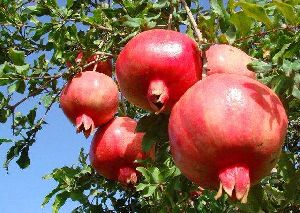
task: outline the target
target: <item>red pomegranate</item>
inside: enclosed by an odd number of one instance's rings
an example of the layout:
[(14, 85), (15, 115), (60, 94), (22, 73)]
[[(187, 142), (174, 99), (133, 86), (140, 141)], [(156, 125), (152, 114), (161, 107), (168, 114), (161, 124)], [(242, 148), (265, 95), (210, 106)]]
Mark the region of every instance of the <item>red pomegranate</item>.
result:
[[(112, 75), (112, 63), (110, 58), (104, 61), (100, 61), (97, 63), (95, 63), (85, 68), (84, 71), (94, 71), (102, 73), (107, 75), (111, 77)], [(78, 54), (76, 59), (75, 60), (75, 61), (78, 65), (83, 60), (84, 56), (83, 50), (82, 52), (81, 50)], [(84, 64), (87, 64), (93, 61), (97, 60), (97, 57), (101, 57), (101, 55), (92, 55), (91, 57), (87, 58), (84, 62)], [(71, 67), (72, 66), (70, 62), (67, 62), (67, 67)]]
[(148, 157), (153, 157), (154, 153), (154, 148), (148, 153), (142, 152), (142, 139), (145, 133), (136, 133), (135, 131), (137, 123), (136, 121), (128, 117), (117, 117), (104, 126), (98, 129), (93, 138), (90, 150), (90, 159), (92, 167), (100, 174), (109, 179), (118, 181), (122, 184), (127, 186), (134, 185), (137, 181), (137, 173), (136, 169), (137, 165), (134, 161), (140, 159), (144, 159)]
[(201, 53), (196, 44), (193, 40), (184, 34), (175, 31), (159, 29), (155, 29), (140, 33), (128, 42), (124, 48), (120, 53), (116, 62), (116, 74), (121, 91), (130, 102), (144, 109), (157, 112), (169, 112), (172, 107), (178, 100), (184, 92), (201, 78), (202, 74), (202, 68)]
[(229, 74), (215, 74), (197, 83), (186, 92), (176, 104), (171, 113), (169, 123), (169, 132), (171, 151), (175, 163), (185, 176), (202, 187), (205, 188), (220, 188), (216, 198), (221, 197), (223, 188), (228, 195), (235, 197), (243, 202), (247, 202), (247, 196), (250, 186), (257, 183), (270, 172), (275, 165), (280, 153), (287, 129), (287, 116), (283, 106), (279, 99), (273, 91), (266, 86), (253, 79), (241, 75)]
[(64, 88), (61, 94), (60, 101), (60, 105), (63, 111), (72, 123), (76, 125), (77, 132), (83, 131), (85, 136), (88, 137), (93, 130), (97, 127), (104, 124), (112, 119), (117, 110), (118, 104), (118, 90), (117, 86), (113, 80), (106, 75), (101, 73), (89, 71), (79, 73), (71, 80), (67, 84)]
[(222, 44), (215, 44), (210, 47), (205, 53), (207, 62), (207, 75), (211, 75), (217, 73), (229, 73), (243, 75), (256, 79), (256, 73), (249, 70), (248, 71), (247, 64), (248, 64), (254, 59), (241, 50), (237, 48), (230, 45)]

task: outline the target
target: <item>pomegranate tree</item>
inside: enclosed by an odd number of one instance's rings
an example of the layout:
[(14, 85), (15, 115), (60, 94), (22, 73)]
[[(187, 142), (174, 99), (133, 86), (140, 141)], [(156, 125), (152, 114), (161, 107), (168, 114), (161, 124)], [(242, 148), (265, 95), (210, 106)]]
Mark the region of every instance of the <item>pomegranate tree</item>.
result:
[[(112, 63), (110, 58), (108, 58), (108, 59), (104, 61), (100, 61), (96, 63), (92, 64), (84, 69), (84, 71), (94, 71), (105, 74), (111, 77), (112, 75)], [(80, 51), (77, 56), (75, 60), (76, 63), (79, 64), (81, 63), (86, 64), (91, 63), (91, 62), (96, 60), (101, 57), (101, 55), (97, 55), (95, 54), (86, 59), (84, 59), (84, 55), (83, 51)], [(67, 62), (67, 67), (71, 67), (72, 66), (70, 62)]]
[(231, 73), (235, 74), (244, 75), (255, 79), (256, 78), (256, 74), (248, 69), (247, 65), (254, 59), (241, 50), (237, 48), (230, 45), (222, 44), (214, 44), (216, 45), (212, 45), (205, 53), (207, 62), (206, 68), (207, 66), (207, 75), (211, 75), (217, 73)]
[(100, 174), (109, 179), (118, 181), (122, 184), (127, 186), (134, 185), (137, 181), (137, 173), (136, 169), (137, 165), (134, 161), (140, 159), (144, 159), (150, 156), (153, 157), (154, 149), (153, 149), (148, 153), (142, 152), (142, 139), (145, 133), (136, 133), (135, 131), (137, 123), (136, 121), (128, 117), (117, 117), (104, 126), (98, 129), (93, 138), (90, 150), (90, 159), (92, 167)]
[(280, 153), (287, 129), (287, 116), (283, 106), (279, 99), (273, 91), (266, 86), (253, 79), (241, 75), (229, 74), (215, 74), (197, 83), (186, 92), (176, 104), (171, 112), (169, 124), (169, 132), (171, 151), (175, 163), (180, 169), (184, 175), (194, 182), (205, 188), (219, 188), (216, 198), (221, 197), (223, 188), (229, 196), (233, 196), (246, 203), (249, 189), (251, 185), (255, 184), (268, 174), (275, 165)]
[(111, 119), (112, 119), (117, 110), (118, 104), (118, 89), (116, 84), (111, 78), (104, 74), (96, 72), (91, 71), (87, 71), (78, 73), (74, 78), (70, 80), (64, 88), (61, 94), (60, 101), (60, 105), (63, 111), (72, 123), (76, 125), (77, 132), (83, 131), (85, 136), (88, 137), (95, 128), (106, 123)]
[(116, 73), (121, 91), (130, 102), (144, 109), (157, 112), (169, 112), (172, 107), (178, 100), (185, 91), (201, 78), (202, 72), (202, 68), (201, 53), (196, 44), (193, 40), (184, 34), (175, 31), (159, 29), (155, 29), (140, 33), (128, 42), (124, 48), (120, 53), (116, 62)]

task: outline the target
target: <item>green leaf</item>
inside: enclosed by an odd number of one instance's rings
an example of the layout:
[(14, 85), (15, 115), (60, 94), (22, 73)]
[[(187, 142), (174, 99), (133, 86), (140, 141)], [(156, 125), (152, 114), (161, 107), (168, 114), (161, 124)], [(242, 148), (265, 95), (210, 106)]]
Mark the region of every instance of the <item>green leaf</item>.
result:
[(41, 207), (42, 205), (42, 209), (48, 202), (49, 204), (50, 199), (58, 192), (61, 190), (60, 186), (57, 187), (50, 192), (50, 193), (46, 195), (43, 201)]
[(289, 47), (291, 44), (292, 43), (287, 43), (289, 44), (284, 44), (280, 51), (275, 54), (272, 59), (273, 64), (274, 63), (277, 63), (280, 58), (282, 58), (285, 52)]
[(29, 147), (27, 146), (23, 148), (21, 152), (21, 154), (19, 158), (16, 162), (19, 166), (22, 170), (23, 169), (27, 168), (30, 164), (30, 159), (28, 155)]
[(161, 174), (158, 168), (157, 167), (153, 167), (148, 169), (151, 174), (152, 179), (151, 183), (161, 183), (163, 179)]
[(148, 133), (147, 131), (143, 137), (142, 144), (142, 148), (144, 152), (146, 152), (150, 150), (157, 141), (157, 136), (152, 131), (148, 131)]
[(295, 85), (293, 87), (292, 94), (293, 96), (299, 100), (300, 100), (300, 88)]
[(157, 115), (153, 113), (153, 114), (148, 115), (144, 116), (138, 121), (135, 131), (138, 132), (146, 132), (149, 128), (158, 118), (158, 116)]
[(8, 91), (10, 95), (11, 94), (15, 92), (15, 91), (21, 94), (23, 94), (25, 92), (26, 86), (25, 82), (23, 80), (19, 80), (17, 81), (16, 81), (11, 85), (8, 87)]
[(7, 119), (10, 115), (10, 111), (9, 110), (1, 109), (0, 110), (0, 121), (1, 123), (5, 123), (7, 120)]
[(34, 121), (36, 117), (36, 114), (37, 108), (33, 108), (35, 109), (30, 110), (28, 116), (27, 114), (28, 122), (32, 127), (34, 125)]
[(147, 192), (142, 195), (145, 197), (149, 197), (154, 194), (156, 189), (158, 186), (159, 185), (149, 185), (149, 186), (144, 189), (145, 192)]
[(235, 5), (242, 7), (242, 8), (246, 15), (258, 21), (260, 21), (266, 24), (267, 27), (271, 27), (272, 26), (272, 22), (266, 13), (265, 9), (261, 6), (257, 4), (254, 4), (243, 1), (239, 1), (235, 3), (237, 4)]
[(298, 17), (294, 8), (292, 5), (288, 4), (278, 0), (273, 0), (272, 2), (276, 5), (277, 9), (282, 13), (287, 21), (288, 22), (291, 24), (297, 24), (299, 21), (299, 17)]
[(69, 197), (69, 193), (65, 191), (66, 192), (63, 192), (57, 195), (56, 196), (55, 200), (52, 206), (52, 212), (54, 213), (58, 213), (60, 208), (64, 205), (66, 201)]
[(138, 191), (141, 191), (145, 189), (145, 188), (149, 186), (149, 184), (141, 183), (139, 183), (136, 187), (137, 192)]
[(255, 72), (260, 73), (266, 73), (272, 70), (272, 65), (262, 61), (258, 60), (254, 60), (248, 64), (247, 67), (249, 69)]
[(244, 11), (239, 11), (239, 12), (231, 14), (230, 18), (230, 22), (234, 25), (241, 34), (242, 35), (246, 35), (250, 32), (252, 23), (253, 23), (253, 19), (246, 15)]
[(141, 173), (144, 177), (147, 182), (150, 182), (151, 180), (151, 174), (146, 168), (142, 167), (137, 167), (136, 170), (140, 172), (141, 172)]
[(229, 43), (229, 44), (233, 44), (236, 38), (236, 28), (232, 25), (230, 25), (225, 33), (226, 38)]
[(127, 15), (128, 16), (124, 16), (126, 17), (126, 22), (125, 20), (124, 25), (132, 28), (137, 28), (141, 26), (142, 22), (142, 18), (131, 18), (131, 17)]
[(19, 51), (12, 48), (10, 48), (9, 51), (9, 56), (14, 64), (17, 65), (24, 65), (25, 61), (25, 53), (23, 51)]
[(0, 138), (0, 145), (3, 143), (9, 143), (13, 142), (13, 140), (4, 138)]
[(15, 67), (17, 73), (24, 76), (27, 75), (28, 72), (30, 68), (30, 65), (28, 64), (24, 64), (26, 65), (19, 66), (15, 65), (14, 67)]
[(66, 6), (68, 9), (72, 7), (74, 3), (74, 0), (67, 0), (67, 2)]

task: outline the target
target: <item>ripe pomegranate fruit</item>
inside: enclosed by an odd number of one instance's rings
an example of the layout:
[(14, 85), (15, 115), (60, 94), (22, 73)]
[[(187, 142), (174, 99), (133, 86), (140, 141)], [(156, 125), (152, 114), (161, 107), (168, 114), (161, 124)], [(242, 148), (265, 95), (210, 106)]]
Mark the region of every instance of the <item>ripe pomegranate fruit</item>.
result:
[[(97, 63), (95, 63), (85, 68), (84, 71), (94, 71), (102, 73), (107, 75), (111, 77), (112, 75), (112, 63), (110, 58), (104, 61), (100, 61)], [(92, 56), (86, 59), (84, 64), (87, 64), (93, 61), (97, 60), (97, 57), (101, 57), (101, 55), (92, 55)], [(83, 59), (84, 55), (83, 51), (80, 51), (78, 54), (76, 59), (75, 60), (75, 61), (78, 65)], [(71, 67), (72, 66), (70, 62), (67, 62), (67, 67)]]
[(248, 193), (250, 186), (258, 182), (269, 173), (276, 163), (280, 153), (287, 129), (287, 116), (283, 106), (279, 99), (273, 91), (266, 86), (255, 80), (241, 75), (229, 74), (215, 74), (197, 83), (187, 91), (175, 105), (171, 113), (169, 123), (169, 132), (171, 151), (175, 163), (185, 176), (202, 187), (205, 188), (219, 188), (216, 198), (221, 197), (223, 188), (229, 196), (235, 197), (242, 202), (246, 202)]
[(85, 136), (88, 137), (95, 128), (107, 122), (112, 119), (117, 110), (118, 104), (118, 89), (116, 84), (111, 78), (104, 74), (96, 72), (90, 71), (85, 71), (77, 74), (74, 78), (70, 80), (64, 88), (61, 94), (60, 99), (60, 105), (63, 111), (72, 123), (76, 125), (77, 132), (83, 131)]
[(116, 75), (119, 83), (120, 89), (128, 101), (144, 109), (157, 112), (169, 112), (173, 106), (188, 88), (202, 78), (202, 68), (201, 53), (196, 44), (193, 40), (184, 34), (175, 31), (159, 29), (154, 29), (140, 33), (128, 42), (120, 53), (116, 62)]
[(137, 122), (129, 117), (116, 117), (116, 118), (97, 130), (92, 141), (90, 152), (90, 159), (92, 167), (100, 174), (109, 179), (119, 181), (122, 185), (131, 186), (137, 182), (138, 175), (136, 170), (137, 164), (133, 162), (139, 159), (143, 159), (154, 156), (154, 149), (146, 153), (142, 151), (142, 140), (144, 133), (135, 133)]
[(247, 64), (248, 64), (254, 59), (241, 50), (237, 48), (230, 45), (222, 44), (215, 44), (210, 47), (205, 53), (207, 62), (207, 75), (211, 75), (217, 73), (229, 73), (243, 75), (256, 79), (256, 73), (249, 70), (248, 71)]

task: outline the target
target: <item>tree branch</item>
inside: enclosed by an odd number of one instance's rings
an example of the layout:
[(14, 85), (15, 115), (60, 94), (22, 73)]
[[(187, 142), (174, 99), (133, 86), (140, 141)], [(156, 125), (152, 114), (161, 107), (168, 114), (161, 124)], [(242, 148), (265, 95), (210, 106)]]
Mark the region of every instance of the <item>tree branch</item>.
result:
[(240, 38), (240, 39), (235, 40), (235, 42), (242, 42), (249, 39), (250, 38), (257, 37), (261, 37), (267, 35), (267, 34), (276, 32), (282, 30), (286, 30), (290, 31), (294, 30), (298, 28), (300, 28), (300, 25), (290, 26), (292, 25), (287, 25), (277, 28), (272, 29), (262, 32), (258, 32), (248, 36)]
[(194, 31), (195, 33), (199, 44), (202, 44), (203, 42), (202, 34), (198, 28), (197, 24), (190, 9), (185, 0), (180, 0), (186, 11), (189, 18), (194, 29)]

